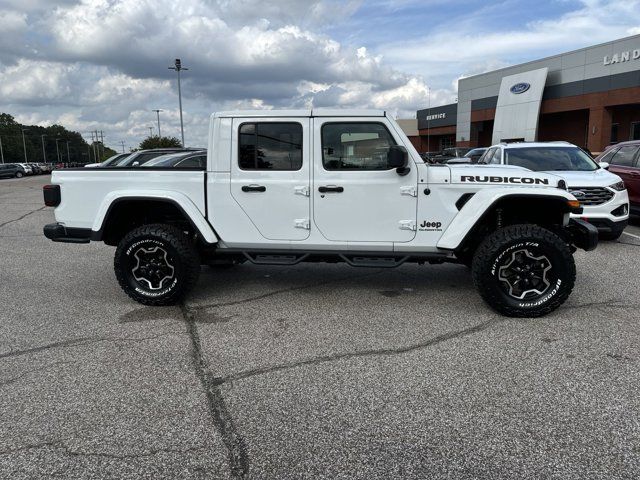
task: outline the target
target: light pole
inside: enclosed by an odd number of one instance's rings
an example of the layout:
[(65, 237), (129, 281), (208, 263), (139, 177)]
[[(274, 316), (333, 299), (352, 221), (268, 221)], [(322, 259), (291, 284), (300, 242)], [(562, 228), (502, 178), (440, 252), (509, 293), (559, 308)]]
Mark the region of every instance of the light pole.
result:
[(69, 141), (66, 141), (67, 151), (67, 162), (69, 165), (70, 161), (69, 144)]
[(47, 163), (46, 159), (46, 155), (44, 137), (47, 135), (43, 134), (41, 136), (42, 143), (43, 159), (44, 164), (45, 163)]
[(22, 132), (23, 146), (25, 162), (26, 163), (28, 162), (27, 157), (26, 148), (25, 137), (24, 132), (29, 130), (27, 129), (22, 128), (21, 130)]
[(2, 143), (1, 136), (0, 139), (0, 157), (2, 161), (3, 165), (5, 163), (4, 161), (4, 157)]
[(430, 93), (430, 86), (428, 86), (428, 104), (427, 125), (427, 150), (431, 152), (430, 139), (430, 123), (431, 115), (430, 111), (431, 106)]
[(57, 158), (57, 162), (60, 163), (60, 158), (58, 142), (60, 141), (60, 138), (58, 136), (55, 141), (56, 141), (56, 148)]
[(181, 66), (181, 59), (177, 58), (173, 67), (167, 67), (177, 72), (178, 86), (179, 102), (180, 118), (181, 131), (182, 147), (186, 146), (185, 145), (184, 139), (183, 118), (181, 97), (181, 93), (180, 70), (190, 70), (187, 68)]
[(151, 138), (153, 135), (153, 127), (151, 126), (149, 126), (150, 136)]
[(157, 113), (157, 119), (158, 133), (158, 137), (161, 137), (160, 120), (159, 113), (163, 111), (164, 110), (159, 109), (155, 109), (151, 111), (153, 111)]

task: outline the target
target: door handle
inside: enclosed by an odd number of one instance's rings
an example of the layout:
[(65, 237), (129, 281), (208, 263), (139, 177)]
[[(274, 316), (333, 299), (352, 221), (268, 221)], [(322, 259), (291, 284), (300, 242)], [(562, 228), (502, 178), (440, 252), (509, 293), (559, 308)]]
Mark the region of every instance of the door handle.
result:
[(240, 188), (244, 192), (263, 192), (267, 191), (265, 186), (255, 185), (245, 185)]
[(325, 193), (329, 192), (342, 193), (344, 190), (344, 188), (340, 186), (336, 186), (330, 185), (332, 186), (320, 186), (317, 190), (321, 193)]

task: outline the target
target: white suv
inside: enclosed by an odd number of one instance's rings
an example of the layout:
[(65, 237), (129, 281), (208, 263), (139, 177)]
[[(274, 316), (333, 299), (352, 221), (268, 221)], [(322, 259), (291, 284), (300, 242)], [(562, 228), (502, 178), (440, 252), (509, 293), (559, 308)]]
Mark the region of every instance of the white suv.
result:
[(567, 142), (524, 142), (520, 143), (505, 143), (491, 146), (477, 163), (490, 165), (494, 164), (515, 166), (538, 172), (547, 172), (558, 176), (565, 180), (567, 188), (580, 202), (584, 212), (574, 216), (585, 219), (597, 227), (601, 238), (611, 240), (618, 239), (627, 224), (629, 216), (629, 202), (628, 193), (620, 177), (608, 171), (606, 163), (602, 166), (597, 163), (585, 152), (580, 148)]

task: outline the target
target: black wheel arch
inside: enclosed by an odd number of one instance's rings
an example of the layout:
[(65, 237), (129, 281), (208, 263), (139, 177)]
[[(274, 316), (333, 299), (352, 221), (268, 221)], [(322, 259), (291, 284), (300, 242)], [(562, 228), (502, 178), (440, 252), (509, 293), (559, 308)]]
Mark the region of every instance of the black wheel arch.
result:
[(106, 245), (116, 246), (123, 237), (131, 230), (142, 225), (160, 223), (178, 226), (203, 239), (203, 234), (181, 205), (173, 199), (165, 198), (135, 196), (137, 197), (123, 197), (115, 199), (109, 206), (98, 231), (93, 231), (91, 235), (91, 241), (103, 241)]
[(486, 236), (499, 228), (509, 225), (528, 223), (538, 225), (549, 229), (561, 235), (566, 213), (582, 213), (582, 208), (572, 208), (567, 202), (567, 198), (542, 193), (533, 195), (515, 193), (502, 196), (491, 204), (468, 232), (454, 251), (459, 258), (467, 257), (473, 254), (473, 252)]

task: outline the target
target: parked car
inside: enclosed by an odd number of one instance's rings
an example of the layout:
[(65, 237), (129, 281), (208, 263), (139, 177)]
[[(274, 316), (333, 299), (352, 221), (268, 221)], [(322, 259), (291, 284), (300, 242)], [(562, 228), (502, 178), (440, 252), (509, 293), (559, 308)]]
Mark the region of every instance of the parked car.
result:
[(155, 158), (143, 164), (144, 167), (191, 168), (197, 168), (202, 169), (206, 167), (207, 155), (206, 150), (196, 152), (190, 152), (186, 153), (182, 152), (178, 153), (163, 155)]
[(438, 154), (433, 157), (432, 158), (433, 163), (439, 163), (443, 164), (448, 162), (450, 159), (463, 157), (471, 148), (457, 147), (444, 148), (439, 154)]
[(609, 240), (617, 239), (627, 225), (629, 214), (629, 196), (621, 177), (606, 170), (580, 148), (567, 142), (521, 142), (495, 145), (489, 148), (481, 158), (478, 163), (487, 164), (510, 165), (525, 168), (532, 171), (553, 173), (565, 179), (567, 189), (580, 201), (584, 211), (576, 217), (586, 219), (597, 227), (601, 238)]
[(26, 175), (25, 169), (19, 164), (0, 164), (0, 178), (21, 178)]
[(30, 166), (34, 174), (35, 175), (39, 175), (43, 173), (43, 171), (39, 164), (35, 163), (29, 163), (28, 165)]
[(444, 163), (451, 164), (473, 164), (477, 163), (479, 159), (484, 153), (488, 149), (484, 148), (476, 148), (468, 152), (462, 157), (455, 157), (448, 160)]
[(543, 316), (559, 307), (570, 295), (577, 275), (572, 252), (577, 248), (592, 250), (598, 243), (598, 229), (580, 218), (568, 219), (566, 214), (583, 212), (575, 196), (557, 186), (563, 181), (559, 176), (512, 167), (494, 167), (489, 178), (486, 167), (474, 165), (425, 165), (397, 123), (384, 111), (318, 110), (250, 112), (217, 112), (211, 117), (208, 143), (216, 149), (209, 152), (207, 171), (194, 169), (159, 172), (149, 168), (87, 169), (55, 172), (50, 184), (43, 187), (45, 205), (55, 207), (55, 223), (44, 226), (44, 235), (55, 242), (86, 243), (97, 240), (115, 246), (114, 270), (116, 278), (128, 296), (145, 305), (178, 304), (196, 283), (202, 263), (249, 261), (256, 264), (294, 265), (300, 262), (343, 262), (362, 267), (395, 267), (407, 262), (428, 263), (459, 262), (472, 265), (473, 280), (484, 300), (501, 314), (519, 317)]
[(16, 165), (19, 165), (24, 169), (25, 175), (32, 175), (34, 174), (33, 170), (29, 164), (25, 163), (19, 163)]
[(84, 165), (86, 168), (103, 167), (107, 167), (116, 163), (131, 155), (130, 151), (129, 153), (125, 153), (117, 154), (108, 158), (108, 159), (102, 162), (95, 163), (91, 163)]
[(132, 153), (127, 157), (108, 166), (111, 167), (136, 167), (141, 166), (156, 157), (172, 153), (190, 152), (202, 150), (201, 149), (181, 148), (160, 148), (158, 149), (154, 149), (142, 150)]
[(463, 158), (468, 158), (470, 159), (470, 163), (477, 163), (484, 153), (486, 152), (487, 148), (474, 148), (466, 153)]
[(432, 151), (434, 152), (426, 152), (420, 153), (420, 157), (422, 158), (425, 163), (434, 163), (432, 160), (442, 152), (436, 151), (438, 152)]
[(640, 215), (640, 140), (619, 143), (611, 147), (597, 157), (596, 161), (600, 163), (600, 166), (621, 177), (627, 189), (629, 197), (631, 214)]

